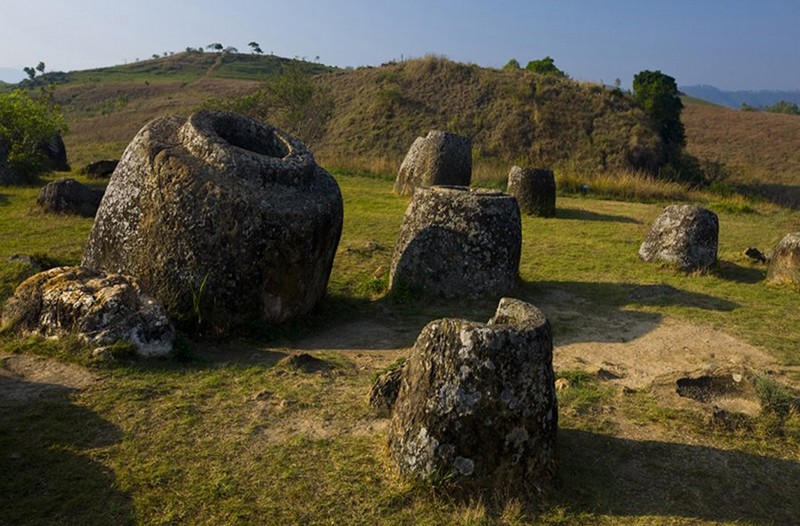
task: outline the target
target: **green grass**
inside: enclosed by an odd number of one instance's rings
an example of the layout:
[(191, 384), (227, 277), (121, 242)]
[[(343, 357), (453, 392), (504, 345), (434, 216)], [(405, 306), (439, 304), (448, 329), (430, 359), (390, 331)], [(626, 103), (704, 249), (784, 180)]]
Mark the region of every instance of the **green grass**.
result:
[[(330, 298), (320, 312), (278, 333), (249, 333), (222, 340), (183, 342), (183, 359), (147, 361), (97, 359), (77, 341), (20, 340), (0, 334), (0, 351), (19, 356), (42, 355), (88, 367), (97, 379), (89, 388), (28, 400), (0, 400), (0, 523), (17, 524), (551, 524), (788, 524), (800, 519), (796, 497), (800, 475), (800, 423), (782, 386), (764, 382), (761, 396), (778, 409), (756, 418), (748, 429), (711, 426), (706, 414), (664, 406), (647, 388), (628, 393), (582, 370), (557, 371), (572, 384), (559, 394), (559, 479), (553, 487), (534, 495), (502, 490), (472, 495), (406, 482), (396, 474), (385, 450), (385, 420), (374, 415), (366, 404), (373, 376), (403, 356), (424, 322), (444, 315), (488, 320), (496, 305), (494, 301), (452, 302), (392, 298), (385, 287), (395, 239), (408, 201), (391, 193), (392, 180), (338, 175), (345, 203), (344, 231), (329, 285)], [(768, 252), (784, 233), (800, 228), (800, 214), (753, 204), (755, 211), (715, 205), (721, 225), (719, 268), (687, 276), (667, 267), (640, 262), (636, 254), (647, 228), (666, 203), (619, 202), (577, 197), (559, 197), (556, 218), (523, 217), (522, 285), (516, 295), (547, 310), (556, 294), (569, 293), (576, 298), (574, 315), (553, 317), (556, 345), (583, 331), (584, 316), (600, 311), (660, 320), (669, 317), (720, 329), (766, 349), (785, 364), (800, 364), (800, 320), (796, 292), (764, 284), (764, 268), (747, 260), (742, 251), (752, 244)], [(45, 215), (35, 209), (36, 188), (0, 187), (0, 300), (4, 300), (25, 272), (6, 258), (13, 253), (35, 254), (64, 263), (78, 263), (91, 226), (91, 220)], [(339, 351), (310, 350), (325, 366), (306, 372), (284, 360), (301, 340), (346, 331), (349, 323), (370, 323), (393, 335), (395, 350), (371, 351), (375, 342)], [(653, 301), (631, 299), (630, 291), (642, 283), (674, 286), (676, 294)], [(0, 375), (0, 393), (13, 381)]]

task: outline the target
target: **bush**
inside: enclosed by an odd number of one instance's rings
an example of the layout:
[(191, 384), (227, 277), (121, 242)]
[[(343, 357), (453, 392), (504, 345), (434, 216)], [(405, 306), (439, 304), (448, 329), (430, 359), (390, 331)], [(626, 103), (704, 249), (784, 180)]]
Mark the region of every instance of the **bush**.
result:
[(7, 167), (27, 181), (50, 168), (50, 162), (39, 145), (66, 131), (64, 116), (47, 96), (43, 95), (37, 99), (33, 99), (20, 89), (9, 93), (0, 94), (0, 146), (4, 146)]

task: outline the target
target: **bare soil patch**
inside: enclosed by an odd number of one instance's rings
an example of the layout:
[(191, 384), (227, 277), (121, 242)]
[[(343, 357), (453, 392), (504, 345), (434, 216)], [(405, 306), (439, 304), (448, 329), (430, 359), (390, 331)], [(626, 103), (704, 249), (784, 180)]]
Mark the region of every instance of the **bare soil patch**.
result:
[(73, 391), (87, 388), (96, 381), (96, 376), (83, 367), (37, 356), (0, 354), (0, 401), (26, 401), (48, 396), (58, 396)]

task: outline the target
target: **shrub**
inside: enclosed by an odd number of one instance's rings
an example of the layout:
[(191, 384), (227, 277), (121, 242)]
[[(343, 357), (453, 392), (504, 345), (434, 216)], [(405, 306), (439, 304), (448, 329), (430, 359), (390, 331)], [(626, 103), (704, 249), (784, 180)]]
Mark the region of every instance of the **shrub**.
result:
[(51, 140), (55, 136), (66, 131), (66, 125), (63, 115), (47, 96), (43, 95), (37, 99), (33, 99), (20, 89), (0, 95), (0, 141), (7, 149), (6, 164), (11, 170), (28, 180), (49, 169), (50, 163), (40, 147), (41, 143)]

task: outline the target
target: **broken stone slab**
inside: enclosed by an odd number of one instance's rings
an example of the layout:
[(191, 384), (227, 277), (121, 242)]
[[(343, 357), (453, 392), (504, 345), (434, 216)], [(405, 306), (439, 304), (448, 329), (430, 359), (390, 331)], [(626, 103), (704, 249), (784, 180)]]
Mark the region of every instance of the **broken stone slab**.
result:
[(395, 182), (394, 191), (401, 195), (411, 195), (416, 188), (438, 185), (469, 186), (471, 181), (472, 168), (471, 139), (445, 131), (433, 130), (424, 137), (418, 137), (411, 145), (401, 165)]
[(94, 190), (71, 178), (60, 178), (45, 185), (40, 192), (36, 204), (44, 211), (48, 213), (73, 214), (85, 217), (94, 217), (97, 211), (104, 194), (103, 190)]
[(197, 318), (220, 332), (253, 319), (275, 324), (310, 312), (324, 297), (342, 227), (343, 203), (336, 179), (316, 164), (310, 151), (300, 141), (274, 127), (234, 113), (202, 111), (187, 117), (174, 116), (158, 119), (145, 126), (127, 147), (112, 177), (97, 216), (82, 261), (84, 266), (137, 276), (174, 319), (190, 321)]
[(442, 319), (431, 322), (422, 330), (403, 369), (400, 387), (388, 432), (389, 453), (402, 474), (411, 478), (424, 479), (437, 475), (464, 478), (491, 484), (513, 481), (537, 484), (548, 481), (554, 473), (558, 413), (552, 359), (552, 334), (549, 322), (538, 308), (516, 299), (502, 298), (493, 317), (487, 324), (456, 319)]
[(14, 294), (5, 304), (0, 322), (4, 330), (10, 330), (21, 335), (39, 335), (47, 337), (60, 337), (73, 334), (94, 345), (105, 346), (121, 341), (131, 343), (138, 354), (147, 357), (167, 355), (172, 349), (175, 331), (162, 306), (144, 292), (141, 282), (134, 277), (91, 270), (83, 267), (58, 267), (34, 275), (18, 286)]
[(517, 285), (521, 246), (521, 221), (518, 205), (514, 198), (501, 192), (463, 187), (435, 186), (416, 190), (405, 213), (394, 252), (390, 272), (390, 287), (394, 290), (405, 288), (444, 298), (493, 296), (498, 298), (511, 292)]
[(522, 213), (533, 216), (544, 217), (554, 217), (556, 213), (556, 185), (553, 170), (514, 166), (510, 171), (508, 177), (507, 193), (515, 197)]
[(800, 232), (793, 232), (785, 235), (778, 244), (770, 257), (767, 275), (768, 280), (775, 283), (785, 283), (800, 284)]
[(717, 259), (719, 228), (719, 222), (716, 214), (702, 207), (690, 205), (671, 205), (666, 207), (654, 222), (639, 249), (639, 257), (646, 262), (659, 261), (675, 265), (679, 270), (690, 271), (707, 268), (715, 264)]

